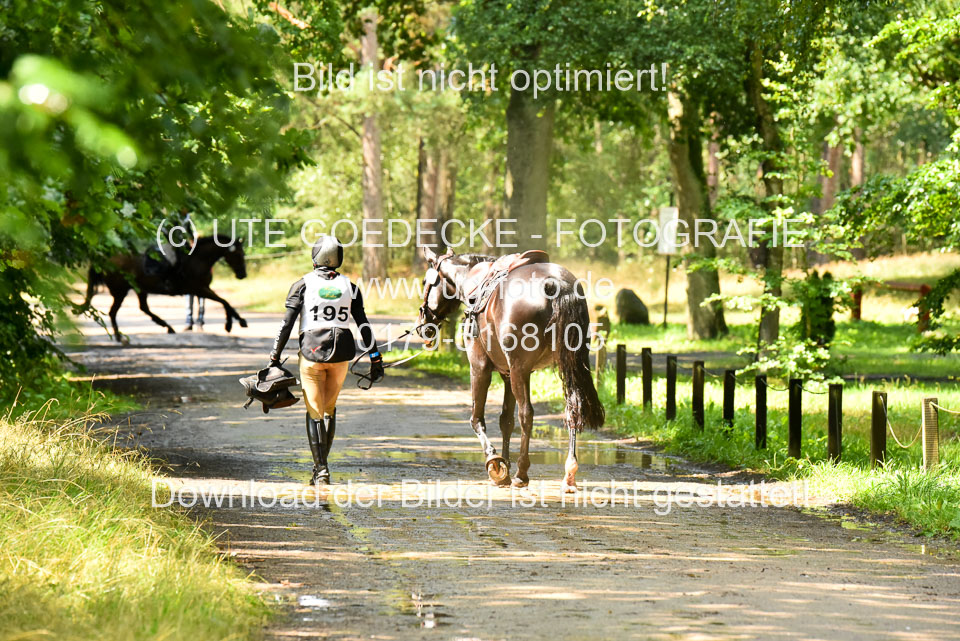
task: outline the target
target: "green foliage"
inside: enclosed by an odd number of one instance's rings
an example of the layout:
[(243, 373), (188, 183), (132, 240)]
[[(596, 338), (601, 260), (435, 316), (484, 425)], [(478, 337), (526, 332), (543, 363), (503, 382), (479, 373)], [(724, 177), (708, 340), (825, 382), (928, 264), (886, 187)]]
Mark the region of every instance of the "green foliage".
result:
[[(905, 176), (879, 174), (871, 178), (863, 188), (846, 193), (838, 200), (837, 209), (844, 221), (858, 234), (894, 228), (911, 240), (924, 245), (935, 244), (945, 250), (956, 250), (960, 243), (960, 233), (956, 213), (960, 208), (960, 127), (957, 81), (960, 77), (960, 62), (953, 53), (960, 42), (960, 24), (956, 2), (918, 3), (910, 13), (886, 25), (871, 44), (883, 49), (891, 63), (900, 67), (920, 90), (928, 89), (929, 108), (942, 108), (954, 128), (952, 141), (937, 160), (922, 165)], [(930, 307), (934, 320), (944, 314), (943, 302), (960, 281), (955, 273), (940, 282), (925, 302)], [(918, 342), (918, 347), (942, 353), (960, 347), (960, 339), (941, 335), (934, 335)]]
[[(457, 54), (461, 63), (495, 64), (503, 81), (498, 83), (501, 93), (504, 86), (509, 87), (509, 74), (517, 70), (553, 69), (558, 64), (563, 68), (569, 63), (571, 68), (604, 69), (608, 61), (618, 67), (621, 61), (611, 59), (609, 54), (636, 19), (627, 4), (608, 1), (585, 3), (573, 1), (525, 0), (506, 2), (482, 2), (474, 0), (463, 0), (453, 13), (452, 32), (456, 39)], [(550, 97), (559, 97), (558, 92), (551, 92)]]
[(833, 319), (836, 306), (836, 293), (833, 282), (833, 277), (829, 272), (825, 272), (822, 279), (817, 271), (813, 270), (805, 281), (798, 284), (795, 288), (795, 293), (800, 303), (801, 313), (800, 320), (796, 328), (801, 339), (810, 340), (821, 346), (826, 346), (832, 341), (836, 330), (836, 325)]
[(286, 170), (302, 162), (303, 133), (286, 128), (290, 101), (274, 76), (280, 53), (276, 31), (232, 15), (206, 0), (178, 0), (166, 3), (71, 0), (58, 3), (6, 3), (0, 18), (4, 46), (0, 51), (0, 183), (5, 187), (0, 196), (0, 342), (0, 379), (7, 385), (3, 395), (9, 399), (18, 384), (32, 384), (28, 372), (40, 373), (55, 352), (50, 338), (71, 309), (68, 271), (102, 259), (154, 235), (157, 223), (169, 212), (196, 210), (224, 215), (239, 208), (262, 209), (283, 189)]
[(915, 468), (891, 468), (850, 497), (853, 503), (871, 511), (895, 515), (900, 520), (918, 527), (924, 533), (930, 535), (942, 535), (949, 534), (956, 538), (960, 533), (960, 476), (955, 466), (939, 468), (931, 473)]
[(739, 372), (770, 372), (784, 378), (800, 378), (806, 380), (822, 381), (834, 374), (830, 367), (831, 355), (829, 348), (811, 339), (786, 334), (780, 336), (775, 342), (763, 345), (759, 350), (757, 346), (752, 346), (742, 349), (739, 354), (752, 356), (752, 362)]
[[(960, 209), (960, 157), (948, 156), (924, 165), (903, 178), (881, 174), (871, 177), (861, 189), (844, 193), (838, 199), (837, 208), (842, 220), (849, 230), (860, 233), (888, 229), (897, 229), (906, 235), (908, 240), (924, 245), (935, 244), (943, 249), (954, 250), (960, 247), (960, 226), (955, 213)], [(881, 244), (870, 248), (875, 255), (885, 248)]]

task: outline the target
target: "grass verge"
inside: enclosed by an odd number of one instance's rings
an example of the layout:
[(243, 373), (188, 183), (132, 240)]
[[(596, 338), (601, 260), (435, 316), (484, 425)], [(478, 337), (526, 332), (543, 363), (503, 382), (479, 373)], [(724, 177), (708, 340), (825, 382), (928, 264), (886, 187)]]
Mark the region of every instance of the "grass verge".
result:
[[(607, 426), (619, 434), (647, 438), (667, 452), (677, 454), (694, 462), (717, 463), (736, 469), (745, 469), (783, 480), (808, 479), (812, 492), (824, 494), (868, 511), (891, 516), (928, 535), (960, 536), (960, 417), (941, 413), (941, 467), (930, 474), (921, 471), (922, 450), (919, 441), (903, 449), (888, 437), (887, 462), (883, 469), (869, 470), (870, 399), (873, 388), (888, 391), (890, 424), (904, 443), (914, 438), (918, 429), (922, 397), (936, 396), (945, 407), (960, 407), (960, 389), (956, 385), (907, 381), (869, 385), (847, 384), (844, 394), (843, 463), (827, 461), (827, 396), (810, 393), (804, 395), (802, 459), (787, 457), (787, 393), (769, 390), (767, 449), (755, 449), (753, 390), (744, 383), (738, 388), (736, 419), (729, 433), (722, 431), (722, 391), (720, 383), (709, 379), (705, 391), (705, 429), (701, 431), (693, 424), (689, 402), (691, 391), (689, 378), (680, 376), (677, 387), (678, 420), (666, 421), (663, 415), (667, 386), (664, 377), (654, 377), (654, 411), (643, 411), (641, 378), (629, 375), (626, 382), (626, 404), (616, 405), (614, 372), (606, 373), (600, 395), (607, 410)], [(469, 381), (469, 368), (461, 354), (427, 353), (412, 362), (417, 368), (464, 382)], [(533, 399), (562, 409), (562, 393), (559, 380), (552, 370), (534, 372), (531, 383)]]
[(212, 538), (184, 513), (151, 508), (151, 467), (143, 456), (110, 448), (92, 435), (91, 427), (98, 415), (88, 412), (70, 421), (54, 420), (36, 413), (0, 419), (0, 639), (56, 639), (63, 641), (98, 638), (117, 639), (243, 639), (258, 636), (268, 609), (241, 570), (220, 557)]
[[(722, 391), (719, 383), (708, 381), (705, 391), (705, 429), (701, 430), (692, 422), (689, 379), (677, 380), (678, 418), (672, 422), (664, 419), (665, 379), (654, 380), (654, 411), (643, 411), (641, 379), (635, 376), (627, 378), (625, 405), (615, 404), (615, 378), (608, 372), (600, 395), (607, 410), (607, 424), (618, 433), (648, 438), (668, 452), (678, 454), (692, 461), (718, 463), (734, 468), (754, 471), (780, 480), (808, 479), (814, 492), (825, 493), (869, 511), (892, 516), (926, 534), (960, 537), (960, 420), (941, 413), (941, 467), (930, 475), (921, 471), (922, 452), (919, 440), (904, 449), (888, 437), (886, 465), (881, 469), (869, 470), (871, 386), (847, 385), (844, 392), (843, 463), (836, 464), (827, 460), (827, 396), (809, 393), (804, 395), (802, 459), (787, 456), (788, 401), (786, 392), (768, 391), (768, 433), (766, 449), (756, 449), (752, 388), (739, 387), (734, 425), (729, 432), (722, 430)], [(921, 398), (936, 395), (944, 406), (960, 408), (960, 391), (957, 387), (913, 382), (881, 385), (889, 393), (889, 421), (903, 443), (913, 438), (919, 427)], [(561, 405), (559, 384), (546, 373), (538, 373), (534, 386), (545, 400)]]

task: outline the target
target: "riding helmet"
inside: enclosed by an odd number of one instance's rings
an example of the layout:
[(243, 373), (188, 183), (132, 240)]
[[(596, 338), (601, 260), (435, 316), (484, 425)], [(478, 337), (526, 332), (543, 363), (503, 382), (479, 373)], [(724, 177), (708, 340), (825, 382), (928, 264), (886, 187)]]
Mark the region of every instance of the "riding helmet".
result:
[(319, 236), (312, 249), (312, 258), (314, 267), (326, 267), (332, 269), (336, 269), (340, 267), (343, 261), (343, 247), (334, 236), (324, 234)]

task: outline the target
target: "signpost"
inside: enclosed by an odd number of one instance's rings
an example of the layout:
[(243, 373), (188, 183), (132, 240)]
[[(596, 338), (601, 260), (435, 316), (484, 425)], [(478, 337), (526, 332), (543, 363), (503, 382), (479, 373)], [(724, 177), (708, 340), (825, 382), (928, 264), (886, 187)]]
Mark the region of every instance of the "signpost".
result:
[[(679, 214), (678, 208), (673, 206), (659, 208), (659, 230), (657, 250), (659, 254), (665, 255), (666, 261), (663, 320), (662, 324), (665, 328), (667, 324), (668, 294), (670, 267), (670, 257), (678, 253), (677, 240), (677, 225)], [(671, 203), (673, 199), (671, 195)]]

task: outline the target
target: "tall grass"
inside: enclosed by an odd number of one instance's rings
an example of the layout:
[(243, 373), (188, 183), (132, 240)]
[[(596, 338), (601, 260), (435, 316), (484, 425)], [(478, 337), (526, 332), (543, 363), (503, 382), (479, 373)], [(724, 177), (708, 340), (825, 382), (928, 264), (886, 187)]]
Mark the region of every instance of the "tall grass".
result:
[(151, 508), (151, 467), (138, 453), (123, 453), (106, 446), (91, 433), (92, 415), (65, 422), (26, 416), (16, 419), (0, 418), (0, 639), (205, 639), (240, 639), (257, 636), (266, 614), (266, 606), (239, 569), (220, 558), (211, 536), (183, 513)]

